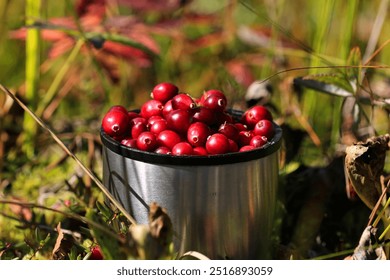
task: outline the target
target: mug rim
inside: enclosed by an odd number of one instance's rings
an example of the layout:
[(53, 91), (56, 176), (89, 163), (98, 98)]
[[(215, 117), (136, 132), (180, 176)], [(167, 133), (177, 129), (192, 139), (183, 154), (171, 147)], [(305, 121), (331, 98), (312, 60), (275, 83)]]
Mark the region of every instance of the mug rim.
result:
[[(197, 155), (186, 155), (178, 156), (166, 154), (160, 154), (153, 152), (144, 151), (126, 146), (117, 141), (103, 131), (102, 126), (100, 129), (100, 136), (103, 146), (115, 153), (126, 158), (153, 164), (176, 165), (184, 165), (188, 166), (203, 165), (205, 166), (210, 165), (220, 165), (251, 161), (266, 157), (278, 151), (281, 145), (282, 139), (282, 128), (273, 122), (275, 132), (273, 138), (262, 147), (247, 151), (237, 152), (233, 152), (222, 154), (201, 156)], [(243, 113), (239, 111), (232, 112), (237, 115), (238, 114)]]

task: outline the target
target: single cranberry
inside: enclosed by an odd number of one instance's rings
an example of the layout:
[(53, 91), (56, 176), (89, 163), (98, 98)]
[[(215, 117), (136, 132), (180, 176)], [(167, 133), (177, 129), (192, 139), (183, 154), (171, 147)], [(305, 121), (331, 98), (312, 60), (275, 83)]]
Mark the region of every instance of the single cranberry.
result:
[(234, 123), (235, 127), (240, 131), (247, 131), (248, 129), (249, 128), (245, 125), (241, 123), (237, 122), (238, 123)]
[(192, 146), (196, 147), (205, 145), (207, 139), (211, 132), (210, 129), (205, 123), (201, 122), (195, 122), (190, 125), (187, 131), (187, 140)]
[(208, 154), (208, 153), (205, 147), (194, 147), (193, 149), (193, 153), (194, 155), (203, 156), (207, 156)]
[(258, 135), (254, 135), (256, 136), (253, 136), (250, 142), (250, 145), (255, 147), (258, 148), (259, 148), (265, 145), (267, 142), (268, 141), (266, 136)]
[(209, 154), (223, 154), (229, 152), (230, 146), (228, 139), (226, 136), (220, 133), (215, 133), (208, 137), (208, 138), (205, 145), (206, 149)]
[(145, 131), (140, 134), (137, 139), (137, 148), (143, 151), (152, 151), (156, 148), (157, 144), (157, 142), (155, 134), (151, 132), (147, 131)]
[(165, 146), (172, 150), (173, 146), (180, 142), (181, 142), (181, 138), (177, 132), (170, 130), (164, 130), (157, 135), (157, 142), (158, 146)]
[(129, 111), (127, 112), (129, 121), (130, 121), (135, 118), (140, 117), (140, 116), (137, 112), (131, 111)]
[(250, 140), (251, 140), (253, 136), (253, 132), (251, 131), (240, 131), (238, 137), (238, 143), (240, 147), (248, 145), (250, 145)]
[(158, 119), (160, 120), (155, 120), (149, 128), (149, 131), (152, 132), (157, 135), (162, 131), (166, 130), (167, 128), (167, 121), (164, 119)]
[(124, 106), (120, 105), (116, 105), (112, 106), (109, 110), (110, 111), (115, 111), (117, 110), (127, 114), (128, 112), (126, 108)]
[(185, 155), (192, 155), (193, 153), (193, 147), (187, 142), (178, 142), (172, 149), (172, 155), (180, 156)]
[(225, 111), (227, 105), (226, 98), (225, 99), (220, 97), (216, 95), (211, 95), (207, 97), (202, 104), (205, 107), (213, 110), (218, 112), (222, 112)]
[(172, 101), (172, 107), (174, 110), (178, 109), (189, 110), (193, 109), (197, 106), (195, 102), (191, 96), (185, 93), (180, 93), (176, 95), (171, 99)]
[(92, 260), (102, 260), (104, 259), (100, 246), (96, 245), (91, 248), (91, 253), (89, 259)]
[(164, 106), (162, 113), (163, 117), (165, 117), (166, 118), (169, 113), (173, 111), (172, 101), (171, 99), (165, 103)]
[(167, 147), (163, 146), (161, 146), (157, 148), (154, 152), (158, 154), (171, 154), (171, 150)]
[(162, 115), (163, 107), (164, 107), (162, 103), (160, 101), (152, 99), (144, 103), (141, 107), (140, 113), (141, 117), (145, 118), (146, 119), (150, 118), (152, 116), (160, 116)]
[(121, 144), (128, 147), (133, 148), (137, 148), (137, 143), (136, 139), (132, 138), (125, 138), (121, 140)]
[(158, 120), (163, 120), (161, 119), (165, 120), (164, 117), (157, 115), (153, 116), (151, 116), (151, 117), (147, 119), (147, 127), (150, 128), (153, 124), (154, 122)]
[(165, 82), (164, 82), (156, 85), (153, 89), (151, 93), (151, 97), (155, 100), (157, 100), (163, 103), (167, 102), (169, 100), (175, 96), (177, 93), (178, 95), (179, 90), (177, 86), (171, 83)]
[(246, 146), (242, 146), (239, 150), (239, 152), (243, 152), (248, 151), (255, 149), (257, 149), (253, 146), (249, 145), (244, 145)]
[(104, 132), (110, 136), (113, 137), (121, 137), (127, 132), (129, 123), (127, 112), (125, 113), (119, 110), (111, 110), (113, 111), (108, 111), (103, 118), (102, 123), (102, 127)]
[(238, 152), (239, 148), (237, 142), (231, 139), (228, 139), (229, 143), (229, 152)]
[(216, 116), (215, 111), (205, 107), (199, 107), (195, 109), (194, 108), (193, 121), (200, 122), (202, 122), (210, 126), (216, 123)]
[(253, 133), (256, 135), (260, 135), (264, 136), (268, 139), (272, 139), (272, 138), (274, 135), (274, 129), (273, 124), (271, 121), (264, 119), (256, 123), (255, 128), (254, 126)]
[(235, 141), (239, 140), (238, 139), (239, 130), (238, 129), (234, 124), (230, 123), (222, 123), (219, 128), (218, 131), (218, 132), (223, 134), (228, 137), (227, 138), (231, 139)]
[(168, 128), (169, 129), (173, 130), (179, 133), (185, 134), (187, 132), (188, 128), (192, 122), (192, 115), (188, 110), (178, 109), (169, 113), (166, 118), (167, 122)]
[(147, 123), (147, 119), (146, 119), (142, 117), (136, 117), (130, 120), (130, 125), (132, 126), (138, 123), (143, 123), (146, 127)]
[(215, 89), (212, 89), (205, 91), (202, 95), (199, 101), (200, 104), (203, 104), (204, 102), (209, 96), (214, 95), (218, 96), (220, 98), (225, 100), (225, 103), (227, 103), (227, 99), (225, 95), (222, 91)]
[(143, 132), (147, 131), (147, 126), (142, 122), (136, 122), (131, 128), (131, 132), (130, 130), (131, 137), (135, 139)]

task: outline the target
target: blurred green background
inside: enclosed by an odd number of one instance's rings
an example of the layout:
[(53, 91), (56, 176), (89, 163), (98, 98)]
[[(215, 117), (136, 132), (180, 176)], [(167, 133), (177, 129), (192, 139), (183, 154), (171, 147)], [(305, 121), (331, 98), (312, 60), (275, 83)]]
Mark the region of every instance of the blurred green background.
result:
[[(390, 71), (387, 66), (390, 56), (390, 36), (389, 1), (283, 0), (241, 1), (235, 0), (151, 1), (113, 0), (56, 1), (34, 0), (16, 1), (4, 0), (0, 3), (0, 82), (22, 99), (91, 170), (101, 177), (100, 141), (99, 136), (100, 121), (109, 107), (119, 104), (134, 110), (147, 100), (154, 85), (165, 80), (174, 83), (182, 90), (193, 96), (200, 96), (204, 90), (215, 88), (223, 90), (228, 97), (231, 106), (243, 110), (247, 107), (246, 100), (255, 92), (248, 90), (253, 83), (271, 88), (271, 95), (258, 101), (271, 109), (277, 123), (285, 127), (285, 140), (281, 153), (281, 178), (303, 169), (317, 168), (327, 170), (334, 159), (343, 155), (346, 146), (370, 136), (389, 133)], [(94, 208), (96, 201), (102, 201), (102, 196), (91, 181), (35, 121), (3, 92), (0, 97), (0, 245), (2, 258), (40, 258), (51, 258), (45, 250), (26, 241), (30, 235), (42, 241), (36, 230), (42, 223), (51, 229), (64, 217), (28, 209), (11, 207), (8, 200), (13, 199), (57, 209), (67, 209), (63, 201), (75, 201), (78, 209), (70, 209), (82, 217), (85, 213), (78, 208)], [(348, 201), (345, 207), (346, 220), (334, 222), (344, 225), (334, 229), (335, 246), (314, 252), (314, 256), (352, 249), (364, 227), (369, 212), (356, 201), (352, 202), (346, 198), (342, 165), (337, 165), (341, 178), (335, 178), (338, 196)], [(314, 244), (325, 214), (321, 213), (316, 226), (307, 230), (308, 241), (299, 253), (304, 259), (313, 256), (308, 253)], [(282, 235), (274, 238), (288, 248), (290, 243)], [(283, 215), (292, 214), (282, 207), (279, 225), (283, 230)], [(294, 219), (284, 230), (300, 227)], [(75, 249), (74, 256), (84, 255)], [(281, 205), (289, 203), (282, 199)], [(299, 212), (301, 205), (293, 210)], [(306, 179), (300, 173), (299, 179)], [(13, 231), (17, 226), (21, 231)]]

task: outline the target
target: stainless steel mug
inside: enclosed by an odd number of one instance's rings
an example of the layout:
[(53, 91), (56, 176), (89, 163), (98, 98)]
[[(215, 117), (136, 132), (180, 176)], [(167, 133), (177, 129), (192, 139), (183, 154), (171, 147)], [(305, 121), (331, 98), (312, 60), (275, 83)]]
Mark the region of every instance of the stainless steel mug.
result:
[(278, 183), (279, 161), (279, 151), (282, 133), (281, 128), (275, 124), (275, 136), (270, 142), (261, 148), (249, 151), (209, 156), (172, 156), (140, 151), (122, 145), (101, 131), (101, 137), (103, 145), (103, 182), (112, 194), (140, 224), (148, 222), (148, 204), (155, 202), (167, 209), (178, 237), (174, 242), (179, 255), (189, 251), (197, 251), (213, 259), (266, 259), (270, 257), (270, 238), (273, 227)]

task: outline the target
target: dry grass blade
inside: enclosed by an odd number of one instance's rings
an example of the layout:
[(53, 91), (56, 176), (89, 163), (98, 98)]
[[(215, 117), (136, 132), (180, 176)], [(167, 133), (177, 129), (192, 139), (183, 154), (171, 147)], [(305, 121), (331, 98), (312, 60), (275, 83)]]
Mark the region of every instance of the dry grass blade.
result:
[(313, 69), (352, 69), (356, 68), (358, 69), (362, 68), (373, 69), (386, 69), (390, 68), (390, 66), (384, 65), (377, 65), (373, 66), (367, 65), (362, 66), (344, 65), (335, 65), (331, 66), (316, 66), (298, 67), (286, 69), (277, 72), (271, 75), (260, 81), (259, 82), (260, 84), (265, 83), (275, 77), (285, 73), (297, 71)]
[(90, 178), (94, 181), (99, 188), (106, 196), (122, 213), (132, 224), (137, 224), (135, 220), (123, 207), (113, 196), (106, 188), (103, 184), (90, 169), (85, 166), (76, 155), (69, 150), (69, 149), (57, 135), (32, 111), (17, 97), (8, 89), (0, 83), (0, 89), (15, 101), (18, 105), (22, 107), (22, 109), (29, 113), (34, 120), (45, 130), (46, 130), (61, 148), (73, 159)]
[[(367, 226), (371, 226), (371, 222), (373, 227), (377, 227), (378, 224), (382, 216), (384, 211), (385, 211), (386, 207), (383, 207), (383, 208), (377, 217), (377, 218), (372, 224), (372, 222), (374, 218), (382, 203), (382, 202), (386, 195), (387, 191), (390, 186), (389, 183), (386, 187), (384, 184), (384, 176), (381, 176), (380, 180), (382, 187), (382, 193), (380, 197), (379, 198), (377, 203), (372, 211), (371, 216), (370, 214), (370, 219)], [(389, 182), (390, 184), (390, 181)]]
[(59, 222), (56, 228), (58, 233), (58, 237), (57, 237), (55, 245), (52, 251), (52, 256), (53, 258), (55, 254), (59, 249), (61, 245), (62, 239), (63, 241), (64, 233), (62, 231), (61, 227), (61, 223)]

